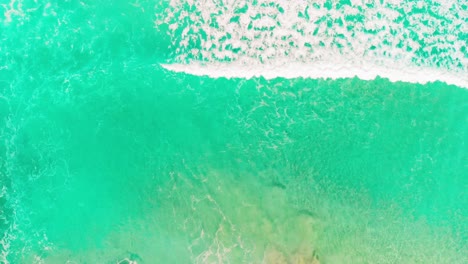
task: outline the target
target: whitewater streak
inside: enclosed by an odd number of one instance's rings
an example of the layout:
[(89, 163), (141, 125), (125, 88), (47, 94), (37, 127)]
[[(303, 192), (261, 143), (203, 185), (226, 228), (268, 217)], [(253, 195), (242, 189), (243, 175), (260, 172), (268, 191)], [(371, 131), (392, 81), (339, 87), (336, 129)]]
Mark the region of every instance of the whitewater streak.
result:
[(220, 63), (202, 64), (198, 63), (182, 64), (159, 64), (166, 69), (175, 72), (181, 72), (193, 75), (202, 76), (208, 76), (214, 78), (218, 78), (222, 77), (229, 78), (245, 78), (264, 77), (265, 79), (284, 78), (328, 78), (333, 79), (358, 77), (363, 80), (372, 80), (378, 77), (386, 78), (393, 82), (401, 81), (406, 82), (424, 84), (439, 81), (465, 88), (468, 88), (468, 81), (466, 77), (448, 72), (441, 71), (436, 69), (424, 69), (416, 67), (395, 68), (391, 68), (383, 66), (376, 66), (371, 64), (351, 66), (349, 65), (330, 62), (304, 64), (294, 62), (284, 65), (247, 65), (235, 62), (227, 64)]
[(373, 79), (379, 76), (394, 81), (421, 83), (439, 81), (468, 88), (468, 51), (466, 47), (468, 4), (458, 0), (409, 1), (395, 0), (362, 1), (358, 0), (344, 1), (314, 0), (282, 1), (257, 0), (253, 1), (171, 0), (162, 14), (157, 14), (156, 27), (164, 25), (171, 40), (175, 56), (173, 60), (160, 64), (165, 68), (172, 71), (215, 77), (238, 77), (247, 78), (262, 76), (269, 79), (277, 77), (292, 78), (342, 78), (357, 77), (366, 80)]

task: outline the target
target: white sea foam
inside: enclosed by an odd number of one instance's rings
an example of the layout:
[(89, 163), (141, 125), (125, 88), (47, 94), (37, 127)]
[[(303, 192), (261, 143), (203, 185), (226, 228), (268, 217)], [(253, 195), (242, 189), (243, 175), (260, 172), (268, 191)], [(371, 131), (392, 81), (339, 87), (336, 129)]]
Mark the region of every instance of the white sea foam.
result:
[(195, 62), (188, 64), (161, 64), (162, 67), (173, 72), (179, 72), (201, 76), (208, 76), (214, 78), (245, 78), (264, 77), (265, 79), (284, 78), (320, 78), (329, 79), (350, 78), (357, 77), (363, 80), (372, 80), (377, 77), (386, 78), (393, 82), (401, 81), (406, 82), (424, 84), (439, 81), (464, 88), (468, 88), (468, 78), (464, 75), (436, 69), (413, 67), (400, 68), (396, 67), (377, 66), (369, 63), (357, 65), (334, 63), (335, 62), (297, 63), (293, 62), (282, 65), (278, 64), (258, 65), (247, 65), (235, 62), (231, 63), (219, 63), (203, 64)]
[(366, 80), (380, 76), (391, 80), (418, 83), (440, 81), (468, 88), (468, 54), (466, 36), (468, 14), (467, 5), (459, 0), (410, 1), (406, 0), (378, 1), (351, 1), (347, 4), (338, 4), (334, 1), (315, 0), (277, 1), (266, 0), (248, 1), (228, 1), (202, 0), (198, 1), (172, 0), (162, 15), (157, 13), (156, 26), (167, 24), (174, 51), (174, 58), (161, 66), (169, 70), (216, 77), (240, 77), (247, 78), (257, 76), (268, 78), (282, 77), (289, 78), (343, 78), (356, 76)]
[(0, 16), (0, 22), (2, 22), (9, 23), (12, 21), (12, 17), (15, 16), (22, 16), (24, 15), (22, 7), (22, 1), (13, 0), (9, 0), (11, 1), (7, 4), (0, 4), (4, 11), (4, 18), (3, 20)]

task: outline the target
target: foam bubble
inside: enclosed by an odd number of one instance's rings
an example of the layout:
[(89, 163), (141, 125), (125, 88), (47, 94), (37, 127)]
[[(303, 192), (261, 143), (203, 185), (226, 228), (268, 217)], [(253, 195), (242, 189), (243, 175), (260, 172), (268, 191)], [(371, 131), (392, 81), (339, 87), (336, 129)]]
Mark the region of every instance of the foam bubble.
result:
[(448, 71), (443, 71), (429, 68), (409, 67), (407, 66), (404, 70), (396, 67), (376, 66), (371, 63), (363, 63), (358, 65), (334, 63), (326, 62), (317, 62), (308, 64), (302, 63), (273, 64), (269, 65), (261, 64), (248, 65), (241, 63), (220, 63), (202, 64), (198, 63), (182, 64), (162, 64), (161, 66), (170, 71), (187, 73), (192, 75), (205, 76), (216, 78), (224, 77), (229, 78), (246, 78), (263, 77), (267, 79), (272, 79), (280, 77), (285, 78), (330, 78), (332, 79), (357, 77), (364, 80), (370, 80), (374, 79), (378, 76), (388, 79), (393, 82), (402, 81), (412, 83), (416, 83), (425, 84), (429, 82), (441, 81), (451, 85), (468, 88), (468, 79)]
[(8, 4), (1, 4), (1, 8), (2, 6), (4, 10), (4, 21), (5, 23), (9, 23), (12, 22), (12, 17), (16, 16), (20, 16), (20, 17), (24, 15), (22, 7), (22, 1), (15, 0), (11, 0)]
[(175, 51), (174, 58), (163, 65), (166, 69), (200, 75), (208, 75), (214, 77), (244, 77), (263, 76), (267, 78), (282, 77), (339, 78), (356, 76), (362, 79), (372, 79), (379, 76), (388, 78), (392, 81), (401, 81), (422, 83), (440, 81), (468, 88), (468, 53), (465, 40), (462, 33), (467, 24), (463, 22), (468, 16), (465, 4), (459, 1), (343, 1), (339, 2), (325, 1), (272, 1), (260, 0), (247, 3), (236, 1), (225, 1), (221, 4), (212, 0), (205, 0), (194, 2), (183, 0), (172, 0), (163, 14), (157, 14), (156, 25), (169, 24), (168, 33), (172, 40), (172, 45)]

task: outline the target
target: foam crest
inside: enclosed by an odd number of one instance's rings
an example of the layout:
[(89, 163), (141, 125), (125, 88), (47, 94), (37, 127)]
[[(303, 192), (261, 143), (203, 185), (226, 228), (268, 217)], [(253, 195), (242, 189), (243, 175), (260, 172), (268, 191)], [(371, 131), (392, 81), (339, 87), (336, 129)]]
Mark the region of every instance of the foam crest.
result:
[(405, 1), (401, 0), (383, 1), (312, 1), (308, 0), (294, 1), (223, 1), (204, 0), (200, 1), (172, 0), (163, 14), (157, 14), (156, 26), (167, 25), (175, 55), (173, 60), (163, 65), (167, 69), (202, 75), (233, 77), (251, 77), (260, 75), (268, 78), (279, 77), (326, 77), (336, 78), (357, 76), (363, 79), (374, 78), (378, 75), (393, 80), (424, 83), (438, 80), (468, 88), (468, 53), (466, 46), (466, 34), (467, 4), (460, 1)]

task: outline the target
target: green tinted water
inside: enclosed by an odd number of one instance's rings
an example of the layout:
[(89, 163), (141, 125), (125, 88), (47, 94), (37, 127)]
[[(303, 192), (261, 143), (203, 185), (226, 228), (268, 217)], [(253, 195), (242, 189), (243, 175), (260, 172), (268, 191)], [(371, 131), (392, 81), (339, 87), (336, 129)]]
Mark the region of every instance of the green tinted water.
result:
[(12, 263), (186, 263), (463, 263), (468, 254), (467, 161), (466, 140), (468, 136), (468, 91), (438, 82), (425, 85), (389, 81), (379, 78), (373, 81), (354, 79), (324, 80), (302, 79), (235, 79), (199, 77), (164, 70), (156, 63), (164, 62), (174, 54), (168, 47), (171, 39), (154, 27), (155, 3), (127, 3), (123, 1), (65, 2), (46, 4), (24, 1), (11, 4), (18, 12), (2, 18), (0, 30), (0, 214), (1, 262)]

